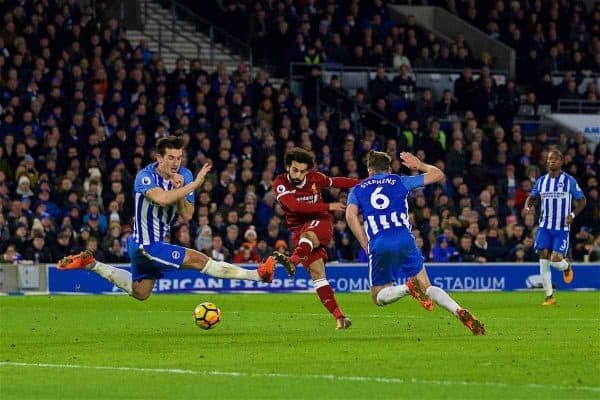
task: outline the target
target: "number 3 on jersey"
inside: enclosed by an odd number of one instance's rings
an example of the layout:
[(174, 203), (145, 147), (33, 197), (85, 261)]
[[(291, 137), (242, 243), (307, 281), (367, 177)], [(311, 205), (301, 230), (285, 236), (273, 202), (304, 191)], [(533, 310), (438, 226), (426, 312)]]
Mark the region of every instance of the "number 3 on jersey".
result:
[(377, 187), (371, 194), (370, 199), (370, 203), (373, 208), (378, 210), (382, 210), (387, 208), (390, 204), (390, 199), (384, 194), (380, 192), (383, 190), (383, 187)]

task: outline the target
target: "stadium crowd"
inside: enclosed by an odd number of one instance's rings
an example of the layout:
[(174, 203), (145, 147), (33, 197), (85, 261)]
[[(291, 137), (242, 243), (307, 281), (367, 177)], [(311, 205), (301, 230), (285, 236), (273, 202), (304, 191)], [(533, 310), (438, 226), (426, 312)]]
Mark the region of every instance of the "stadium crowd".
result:
[[(442, 99), (433, 99), (429, 90), (394, 111), (385, 103), (411, 83), (410, 69), (428, 46), (421, 46), (431, 35), (418, 36), (417, 51), (406, 48), (406, 56), (398, 56), (403, 41), (411, 45), (417, 30), (385, 25), (389, 19), (382, 1), (372, 1), (367, 31), (384, 42), (381, 52), (392, 59), (368, 61), (367, 65), (390, 62), (400, 69), (396, 82), (378, 77), (350, 98), (351, 102), (369, 103), (403, 127), (400, 132), (357, 128), (362, 122), (349, 110), (315, 112), (315, 98), (295, 95), (286, 83), (275, 89), (266, 70), (252, 71), (243, 63), (231, 74), (222, 64), (214, 71), (205, 71), (201, 60), (178, 60), (175, 69), (167, 71), (162, 60), (143, 39), (138, 45), (127, 42), (125, 29), (115, 20), (98, 21), (90, 8), (82, 8), (73, 0), (58, 3), (50, 0), (35, 2), (0, 2), (0, 172), (0, 262), (53, 262), (79, 249), (91, 249), (100, 262), (128, 262), (126, 239), (131, 234), (132, 184), (136, 172), (153, 160), (155, 139), (172, 134), (182, 135), (188, 145), (184, 162), (193, 172), (206, 162), (213, 162), (213, 173), (197, 194), (196, 213), (190, 224), (177, 222), (171, 232), (170, 241), (203, 251), (219, 261), (256, 262), (276, 249), (286, 251), (289, 239), (282, 211), (270, 186), (275, 176), (282, 172), (283, 153), (294, 144), (315, 152), (319, 170), (333, 176), (366, 177), (364, 155), (371, 149), (385, 150), (394, 158), (393, 172), (406, 173), (398, 159), (399, 152), (408, 150), (445, 171), (446, 182), (411, 197), (413, 231), (427, 261), (443, 262), (536, 261), (533, 245), (536, 217), (522, 213), (523, 204), (536, 178), (543, 174), (546, 151), (552, 145), (564, 153), (565, 170), (576, 178), (588, 198), (588, 207), (573, 223), (572, 259), (600, 260), (600, 203), (598, 196), (600, 145), (593, 154), (583, 135), (561, 134), (552, 144), (544, 131), (529, 140), (513, 122), (516, 88), (511, 80), (500, 88), (484, 74), (477, 81), (469, 77), (471, 62), (464, 64), (464, 75)], [(316, 56), (332, 57), (325, 49), (348, 29), (353, 41), (367, 40), (360, 20), (346, 17), (339, 35), (332, 31), (333, 21), (325, 25), (309, 0), (295, 11), (299, 26), (319, 36), (298, 47), (309, 65)], [(349, 231), (342, 213), (335, 213), (335, 239), (328, 246), (329, 261), (366, 261), (366, 257)], [(322, 86), (323, 101), (348, 97), (335, 78)], [(277, 2), (279, 25), (287, 24), (288, 2)], [(347, 193), (331, 189), (325, 201), (345, 201)], [(283, 36), (281, 46), (291, 48), (303, 35)], [(458, 113), (462, 117), (443, 127), (436, 118)], [(360, 16), (358, 2), (349, 2), (349, 10)], [(398, 30), (402, 41), (382, 34)], [(339, 62), (356, 59), (355, 46), (347, 57)], [(256, 6), (257, 17), (264, 13)], [(598, 45), (597, 35), (590, 41)]]

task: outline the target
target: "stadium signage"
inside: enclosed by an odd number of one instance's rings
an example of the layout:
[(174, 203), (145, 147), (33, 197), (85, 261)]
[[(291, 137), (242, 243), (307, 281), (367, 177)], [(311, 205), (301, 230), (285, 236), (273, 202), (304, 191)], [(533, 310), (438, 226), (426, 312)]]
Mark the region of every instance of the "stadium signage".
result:
[(578, 114), (558, 113), (548, 114), (549, 118), (572, 130), (583, 132), (588, 142), (592, 144), (592, 153), (595, 147), (600, 143), (600, 116), (597, 114)]
[[(539, 276), (539, 266), (532, 263), (524, 264), (491, 263), (487, 264), (428, 264), (427, 269), (433, 284), (450, 291), (508, 291), (529, 289), (541, 287), (541, 280)], [(312, 281), (305, 270), (301, 268), (293, 278), (288, 277), (283, 270), (278, 270), (272, 284), (250, 281), (220, 279), (207, 276), (193, 270), (182, 270), (165, 273), (164, 277), (156, 281), (154, 293), (175, 293), (201, 291), (216, 292), (281, 292), (294, 291), (307, 292), (314, 291)], [(113, 293), (122, 291), (97, 275), (86, 270), (59, 271), (53, 266), (48, 267), (48, 291), (52, 293)], [(369, 290), (368, 268), (367, 264), (330, 264), (327, 271), (330, 284), (336, 292), (360, 292)], [(600, 264), (574, 264), (575, 278), (571, 285), (565, 285), (559, 273), (553, 274), (553, 283), (560, 290), (600, 289)], [(403, 277), (398, 282), (404, 282)]]

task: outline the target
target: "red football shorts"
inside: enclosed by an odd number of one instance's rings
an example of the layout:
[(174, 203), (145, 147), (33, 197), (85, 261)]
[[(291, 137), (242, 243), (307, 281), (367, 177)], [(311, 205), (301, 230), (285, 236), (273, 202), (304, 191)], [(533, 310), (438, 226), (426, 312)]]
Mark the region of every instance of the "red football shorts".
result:
[(318, 238), (320, 245), (318, 248), (313, 249), (312, 253), (309, 255), (307, 260), (303, 262), (303, 266), (307, 267), (319, 259), (323, 259), (323, 262), (327, 262), (328, 258), (326, 248), (333, 238), (333, 218), (330, 214), (329, 216), (314, 219), (306, 222), (299, 228), (292, 230), (292, 241), (296, 247), (302, 234), (309, 231), (314, 233)]

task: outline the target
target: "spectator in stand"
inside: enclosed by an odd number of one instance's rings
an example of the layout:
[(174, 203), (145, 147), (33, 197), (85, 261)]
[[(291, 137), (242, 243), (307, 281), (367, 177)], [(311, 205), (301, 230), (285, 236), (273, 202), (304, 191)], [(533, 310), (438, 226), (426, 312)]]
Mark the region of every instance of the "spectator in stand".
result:
[(453, 256), (456, 256), (456, 251), (449, 243), (448, 237), (444, 235), (438, 235), (436, 239), (436, 243), (433, 247), (430, 254), (430, 258), (432, 262), (449, 262)]
[(475, 262), (477, 257), (472, 244), (472, 237), (468, 234), (464, 234), (460, 239), (459, 246), (457, 252), (453, 258), (453, 261), (460, 262)]
[(53, 262), (52, 255), (50, 249), (46, 244), (45, 236), (43, 232), (34, 232), (33, 238), (29, 244), (26, 248), (23, 255), (23, 260), (30, 261), (34, 262), (35, 264), (42, 263), (48, 263)]

